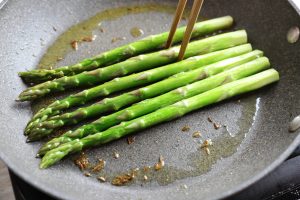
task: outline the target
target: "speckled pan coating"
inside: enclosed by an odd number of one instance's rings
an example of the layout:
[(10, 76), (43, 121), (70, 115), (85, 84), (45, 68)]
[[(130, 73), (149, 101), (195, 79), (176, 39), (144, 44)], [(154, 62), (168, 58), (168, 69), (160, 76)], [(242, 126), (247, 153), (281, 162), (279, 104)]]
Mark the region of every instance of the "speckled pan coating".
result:
[[(299, 131), (292, 134), (288, 132), (288, 122), (300, 113), (300, 58), (300, 42), (290, 45), (286, 40), (286, 33), (291, 26), (300, 25), (299, 17), (287, 1), (256, 0), (251, 2), (244, 0), (222, 0), (206, 1), (204, 5), (202, 15), (209, 18), (230, 14), (234, 17), (238, 28), (245, 28), (254, 47), (263, 50), (273, 65), (281, 74), (281, 82), (256, 93), (242, 96), (240, 103), (235, 99), (193, 113), (181, 119), (155, 127), (136, 135), (136, 142), (129, 146), (124, 139), (89, 151), (90, 156), (96, 155), (106, 159), (108, 168), (112, 173), (126, 169), (156, 163), (159, 155), (163, 155), (171, 176), (175, 177), (183, 171), (195, 166), (203, 168), (203, 172), (194, 177), (182, 179), (164, 186), (150, 184), (143, 187), (136, 185), (121, 187), (114, 187), (109, 184), (101, 184), (94, 178), (85, 178), (69, 159), (47, 170), (38, 170), (39, 160), (34, 158), (40, 144), (25, 144), (23, 129), (31, 116), (30, 105), (17, 103), (13, 101), (25, 87), (16, 72), (25, 70), (25, 66), (35, 66), (50, 44), (64, 31), (73, 24), (88, 18), (105, 9), (118, 6), (142, 4), (146, 2), (163, 2), (152, 0), (113, 1), (107, 0), (75, 1), (50, 1), (42, 0), (37, 3), (33, 0), (16, 1), (10, 0), (0, 12), (0, 89), (1, 93), (0, 124), (1, 129), (0, 140), (0, 156), (13, 171), (33, 185), (53, 196), (68, 199), (155, 199), (216, 199), (230, 195), (253, 183), (276, 167), (290, 154), (300, 141)], [(157, 33), (168, 29), (172, 16), (168, 14), (148, 13), (135, 16), (129, 16), (126, 26), (108, 26), (113, 34), (126, 30), (127, 41), (111, 44), (111, 37), (108, 33), (100, 40), (102, 45), (87, 47), (81, 58), (88, 57), (88, 50), (95, 53), (124, 43), (135, 38), (130, 37), (129, 29), (137, 25), (145, 30), (145, 34)], [(220, 144), (222, 148), (217, 156), (212, 155), (213, 165), (200, 159), (195, 165), (193, 156), (197, 155), (197, 146), (191, 135), (196, 130), (200, 130), (205, 137), (210, 137), (215, 144)], [(230, 154), (230, 148), (234, 143), (229, 139), (222, 139), (224, 132), (215, 130), (207, 119), (208, 115), (218, 122), (226, 123), (232, 133), (247, 134), (237, 144), (238, 150), (233, 149)], [(180, 129), (186, 124), (190, 125), (192, 131), (183, 133)], [(70, 63), (76, 59), (75, 54), (69, 56), (65, 62)], [(120, 152), (120, 158), (116, 160), (111, 154), (115, 151)], [(175, 6), (176, 1), (163, 1)], [(46, 45), (41, 47), (40, 37)], [(57, 32), (53, 31), (52, 26), (57, 27)]]

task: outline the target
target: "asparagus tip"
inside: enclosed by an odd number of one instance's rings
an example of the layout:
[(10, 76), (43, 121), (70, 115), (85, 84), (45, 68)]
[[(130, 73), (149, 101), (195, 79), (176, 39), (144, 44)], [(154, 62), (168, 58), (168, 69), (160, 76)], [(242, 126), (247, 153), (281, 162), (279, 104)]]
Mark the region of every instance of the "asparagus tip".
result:
[(25, 73), (23, 72), (18, 72), (18, 76), (21, 77), (23, 77), (21, 76)]
[(48, 167), (45, 163), (41, 162), (39, 166), (40, 169), (46, 169)]
[(39, 158), (40, 158), (45, 155), (45, 154), (47, 151), (48, 150), (44, 151), (46, 150), (42, 147), (41, 147), (38, 152), (37, 155)]
[(45, 169), (53, 165), (53, 162), (46, 159), (47, 160), (42, 159), (39, 166), (40, 169)]
[(33, 132), (33, 134), (31, 131), (31, 133), (27, 135), (27, 141), (32, 142), (34, 142), (39, 140), (43, 137), (40, 136), (43, 136), (35, 133), (37, 132)]

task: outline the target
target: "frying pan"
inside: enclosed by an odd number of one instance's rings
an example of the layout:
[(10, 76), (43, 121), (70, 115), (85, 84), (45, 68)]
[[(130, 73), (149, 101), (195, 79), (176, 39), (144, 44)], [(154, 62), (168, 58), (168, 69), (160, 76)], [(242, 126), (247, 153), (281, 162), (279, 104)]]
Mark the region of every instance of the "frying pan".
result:
[[(98, 182), (95, 177), (85, 177), (72, 162), (73, 157), (64, 160), (59, 164), (46, 170), (38, 170), (39, 159), (33, 158), (41, 143), (26, 144), (23, 134), (24, 127), (31, 116), (30, 103), (15, 103), (14, 99), (26, 87), (18, 77), (16, 72), (35, 67), (48, 48), (64, 32), (73, 25), (89, 18), (104, 10), (124, 6), (141, 6), (145, 4), (151, 4), (175, 8), (177, 1), (141, 0), (95, 0), (85, 1), (79, 0), (41, 1), (27, 0), (20, 1), (10, 0), (0, 12), (0, 70), (1, 112), (0, 156), (14, 172), (34, 186), (57, 198), (68, 199), (185, 199), (213, 199), (224, 198), (241, 190), (264, 176), (285, 160), (300, 142), (300, 132), (288, 133), (288, 122), (300, 113), (300, 59), (300, 43), (290, 44), (286, 41), (287, 30), (292, 26), (299, 25), (300, 19), (296, 12), (287, 1), (255, 0), (250, 2), (245, 0), (206, 0), (201, 15), (206, 18), (228, 15), (232, 15), (236, 22), (235, 29), (245, 28), (254, 47), (263, 50), (270, 59), (273, 67), (281, 73), (280, 82), (264, 89), (194, 112), (178, 120), (160, 125), (136, 134), (135, 144), (127, 145), (125, 138), (86, 152), (92, 161), (97, 157), (105, 159), (107, 163), (105, 171), (107, 177), (130, 169), (154, 164), (161, 154), (165, 159), (166, 165), (164, 169), (149, 176), (150, 181), (134, 183), (123, 187), (116, 187), (109, 184)], [(81, 46), (79, 51), (68, 54), (61, 64), (70, 64), (81, 59), (134, 40), (129, 33), (130, 28), (136, 26), (142, 28), (147, 35), (168, 30), (172, 17), (172, 12), (153, 11), (130, 15), (103, 22), (107, 29), (106, 33), (98, 36), (93, 44)], [(192, 131), (200, 130), (204, 138), (212, 138), (213, 146), (209, 156), (198, 149), (200, 142), (191, 137), (191, 133), (181, 132), (181, 127), (188, 124)], [(218, 122), (227, 125), (227, 129), (223, 128), (215, 130), (207, 120), (208, 116)], [(110, 44), (112, 36), (125, 36), (128, 40)], [(120, 152), (120, 158), (116, 160), (111, 156), (114, 151)], [(54, 25), (58, 31), (52, 30)]]

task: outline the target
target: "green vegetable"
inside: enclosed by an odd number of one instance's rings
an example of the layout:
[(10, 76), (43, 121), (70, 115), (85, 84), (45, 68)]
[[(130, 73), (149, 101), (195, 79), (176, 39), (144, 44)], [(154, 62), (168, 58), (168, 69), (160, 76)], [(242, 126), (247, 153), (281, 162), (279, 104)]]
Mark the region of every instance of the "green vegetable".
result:
[[(202, 77), (209, 76), (209, 78), (196, 82), (187, 86), (182, 87), (157, 97), (145, 100), (139, 103), (120, 111), (101, 118), (90, 124), (81, 127), (74, 131), (69, 131), (61, 136), (53, 139), (47, 143), (39, 150), (38, 155), (44, 155), (48, 151), (55, 148), (61, 144), (69, 142), (75, 139), (84, 137), (104, 130), (118, 124), (123, 121), (127, 121), (144, 115), (152, 112), (158, 109), (172, 104), (183, 99), (191, 97), (212, 89), (226, 83), (234, 81), (256, 73), (266, 69), (270, 66), (270, 64), (267, 58), (263, 57), (233, 68), (229, 70), (216, 75), (214, 68), (202, 68), (185, 73), (187, 74), (186, 78), (195, 79), (198, 77)], [(181, 82), (181, 77), (174, 77), (173, 80), (177, 79)]]
[(124, 122), (103, 132), (99, 132), (93, 135), (90, 135), (81, 139), (76, 139), (70, 142), (64, 144), (46, 153), (40, 164), (40, 168), (46, 168), (56, 163), (70, 153), (74, 153), (80, 151), (84, 148), (91, 147), (106, 143), (120, 138), (124, 136), (138, 131), (158, 124), (164, 122), (169, 121), (182, 116), (190, 112), (211, 104), (227, 99), (231, 97), (257, 89), (279, 80), (279, 75), (277, 71), (273, 69), (269, 69), (255, 75), (232, 82), (187, 99), (185, 99), (176, 103), (130, 121)]
[[(41, 138), (50, 134), (54, 129), (67, 125), (76, 124), (81, 121), (87, 118), (99, 116), (101, 114), (106, 111), (109, 111), (113, 108), (121, 108), (144, 99), (153, 97), (162, 94), (171, 90), (205, 78), (212, 75), (216, 74), (241, 64), (257, 58), (257, 57), (262, 56), (263, 52), (257, 50), (247, 54), (227, 59), (189, 72), (176, 74), (176, 75), (170, 78), (139, 89), (135, 91), (123, 94), (119, 96), (110, 99), (106, 99), (105, 102), (99, 102), (87, 107), (76, 110), (70, 113), (65, 113), (65, 114), (52, 117), (45, 121), (40, 123), (34, 128), (30, 131), (28, 139), (31, 141), (37, 140)], [(132, 96), (132, 93), (137, 94)]]
[[(49, 93), (65, 91), (67, 89), (71, 88), (96, 85), (112, 79), (118, 77), (142, 71), (174, 62), (177, 59), (180, 46), (176, 46), (167, 50), (163, 50), (158, 52), (137, 56), (116, 64), (107, 67), (85, 72), (72, 76), (67, 76), (33, 86), (28, 88), (19, 95), (19, 101), (30, 101), (44, 96)], [(246, 31), (242, 30), (233, 32), (221, 34), (189, 43), (188, 47), (185, 53), (185, 58), (186, 58), (211, 52), (246, 43), (247, 41), (247, 36)]]
[[(33, 118), (29, 123), (25, 130), (25, 135), (29, 134), (32, 128), (37, 126), (37, 124), (47, 119), (51, 116), (60, 114), (63, 110), (79, 105), (83, 104), (91, 100), (102, 96), (106, 96), (114, 92), (123, 90), (156, 82), (180, 72), (192, 70), (208, 64), (216, 62), (224, 59), (243, 54), (252, 50), (251, 44), (243, 45), (224, 50), (218, 51), (188, 59), (183, 61), (158, 68), (139, 73), (124, 77), (115, 79), (109, 82), (105, 83), (101, 85), (70, 96), (62, 100), (56, 101), (47, 107), (39, 111)], [(112, 106), (108, 109), (113, 110), (117, 110), (120, 108)], [(107, 111), (107, 107), (103, 112)]]
[[(80, 73), (84, 71), (88, 71), (115, 63), (136, 55), (148, 52), (162, 48), (167, 40), (169, 32), (163, 33), (147, 37), (143, 39), (120, 47), (106, 52), (91, 58), (86, 59), (74, 65), (70, 66), (66, 66), (58, 68), (51, 70), (43, 69), (33, 70), (25, 72), (20, 72), (19, 75), (25, 82), (32, 83), (38, 83), (57, 78), (74, 75)], [(199, 37), (212, 32), (230, 27), (232, 25), (233, 21), (232, 17), (227, 16), (196, 23), (193, 31), (192, 38)], [(186, 27), (182, 27), (176, 30), (174, 37), (174, 42), (176, 43), (181, 41), (183, 37)]]

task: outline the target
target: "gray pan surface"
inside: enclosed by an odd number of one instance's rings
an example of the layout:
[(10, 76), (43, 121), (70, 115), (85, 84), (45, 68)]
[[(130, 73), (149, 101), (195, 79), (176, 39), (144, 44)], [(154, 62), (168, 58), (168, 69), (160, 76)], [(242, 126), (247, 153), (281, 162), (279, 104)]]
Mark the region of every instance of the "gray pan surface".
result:
[[(152, 3), (163, 6), (176, 6), (176, 1), (136, 0), (92, 0), (88, 1), (76, 0), (46, 1), (24, 0), (20, 1), (10, 0), (0, 11), (0, 117), (0, 156), (14, 172), (31, 184), (53, 196), (64, 199), (215, 199), (228, 196), (250, 185), (268, 173), (281, 163), (293, 151), (300, 141), (299, 131), (295, 133), (288, 133), (288, 124), (291, 119), (300, 113), (300, 42), (292, 45), (286, 41), (286, 33), (291, 26), (300, 25), (300, 19), (296, 12), (287, 1), (259, 0), (252, 1), (240, 0), (206, 0), (201, 16), (209, 18), (231, 14), (236, 20), (236, 28), (245, 28), (254, 47), (263, 50), (270, 59), (273, 66), (281, 75), (280, 82), (264, 89), (195, 112), (175, 121), (163, 124), (136, 134), (135, 144), (127, 145), (125, 138), (101, 147), (89, 150), (87, 154), (92, 160), (99, 156), (107, 161), (104, 175), (112, 176), (130, 169), (155, 164), (160, 154), (165, 158), (166, 166), (163, 170), (149, 175), (149, 182), (140, 181), (124, 187), (115, 187), (107, 183), (99, 183), (95, 177), (84, 177), (72, 161), (74, 157), (66, 159), (57, 165), (46, 170), (38, 170), (39, 159), (33, 158), (41, 143), (26, 144), (23, 134), (23, 129), (32, 115), (29, 103), (17, 103), (13, 101), (25, 87), (16, 72), (34, 68), (48, 48), (56, 39), (61, 34), (71, 26), (89, 18), (106, 9), (124, 6), (142, 5)], [(79, 52), (70, 52), (59, 65), (73, 63), (83, 58), (134, 40), (129, 33), (130, 28), (137, 26), (142, 28), (146, 35), (167, 31), (172, 18), (171, 12), (152, 11), (138, 14), (133, 14), (103, 22), (103, 26), (108, 31), (101, 35), (98, 31), (98, 37), (93, 43), (80, 46)], [(211, 155), (207, 156), (199, 147), (200, 141), (191, 137), (192, 132), (197, 130), (201, 131), (204, 139), (211, 138), (214, 144), (211, 150)], [(208, 116), (228, 127), (215, 130), (207, 120)], [(111, 39), (118, 36), (126, 36), (127, 40), (111, 44)], [(189, 125), (192, 131), (182, 133), (180, 129), (185, 125)], [(119, 159), (113, 159), (112, 154), (115, 150), (121, 154)], [(52, 30), (54, 25), (58, 31)]]

